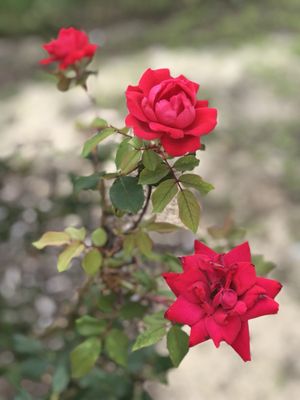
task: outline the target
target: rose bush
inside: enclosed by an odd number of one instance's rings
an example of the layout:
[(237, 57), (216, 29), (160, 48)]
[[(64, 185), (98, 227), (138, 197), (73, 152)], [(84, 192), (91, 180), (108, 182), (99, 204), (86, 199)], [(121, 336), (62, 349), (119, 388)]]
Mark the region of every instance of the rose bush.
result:
[(190, 152), (194, 152), (200, 148), (201, 144), (200, 140), (201, 136), (208, 134), (214, 129), (217, 123), (217, 110), (213, 108), (208, 108), (208, 101), (204, 100), (197, 100), (197, 92), (199, 88), (198, 84), (189, 80), (182, 75), (174, 78), (170, 75), (169, 69), (156, 69), (158, 70), (147, 69), (142, 76), (137, 86), (128, 86), (126, 93), (127, 106), (129, 113), (126, 119), (126, 125), (133, 128), (134, 133), (137, 137), (147, 140), (159, 139), (163, 147), (168, 154), (172, 156), (179, 156)]
[[(274, 267), (260, 256), (255, 268), (252, 264), (248, 243), (243, 244), (226, 253), (236, 240), (244, 237), (245, 231), (236, 227), (231, 218), (221, 227), (213, 227), (206, 229), (210, 238), (222, 242), (216, 243), (224, 254), (219, 254), (197, 241), (194, 255), (182, 257), (180, 261), (153, 240), (152, 233), (168, 234), (184, 227), (197, 234), (201, 216), (199, 197), (208, 194), (215, 187), (194, 172), (200, 161), (195, 153), (201, 146), (201, 136), (210, 133), (216, 125), (217, 110), (208, 106), (208, 102), (196, 98), (199, 85), (181, 75), (173, 79), (168, 69), (147, 69), (136, 86), (129, 86), (126, 92), (128, 114), (125, 126), (117, 128), (98, 115), (88, 123), (77, 125), (87, 135), (80, 155), (91, 163), (92, 174), (81, 176), (70, 174), (74, 190), (71, 202), (81, 202), (80, 192), (93, 190), (98, 194), (81, 204), (89, 216), (84, 226), (64, 226), (62, 231), (47, 231), (33, 244), (39, 251), (50, 246), (61, 248), (56, 265), (61, 274), (71, 268), (75, 259), (85, 279), (65, 313), (38, 335), (39, 339), (31, 348), (38, 349), (43, 362), (44, 349), (50, 362), (47, 371), (52, 371), (50, 394), (51, 399), (94, 399), (99, 396), (104, 399), (150, 399), (144, 384), (148, 380), (158, 379), (165, 383), (167, 371), (173, 366), (177, 367), (192, 346), (211, 338), (218, 348), (221, 341), (227, 342), (246, 361), (250, 360), (248, 320), (259, 316), (276, 313), (279, 305), (273, 300), (281, 288), (280, 282), (256, 276), (256, 269), (263, 276)], [(95, 109), (98, 101), (88, 92), (87, 78), (95, 72), (85, 69), (98, 47), (90, 43), (86, 34), (73, 28), (60, 30), (58, 38), (43, 46), (51, 56), (41, 64), (59, 62), (58, 69), (51, 73), (56, 76), (59, 89), (65, 91), (74, 86), (83, 88)], [(158, 217), (173, 200), (181, 225), (173, 224)], [(55, 355), (42, 339), (59, 336), (60, 347)], [(161, 356), (153, 346), (166, 336), (169, 356)], [(161, 271), (168, 271), (164, 277), (177, 298), (174, 303), (174, 295), (162, 287)], [(111, 166), (112, 145), (115, 144), (114, 169), (107, 172), (103, 167)], [(101, 205), (101, 218), (95, 218), (95, 206)], [(186, 334), (181, 325), (191, 326), (190, 336)], [(107, 146), (102, 143), (110, 137), (115, 139)], [(22, 339), (27, 351), (27, 341)], [(41, 380), (46, 375), (41, 371)]]
[(57, 39), (53, 39), (48, 43), (44, 44), (43, 47), (48, 53), (50, 57), (40, 60), (40, 64), (45, 65), (53, 63), (58, 62), (58, 67), (60, 70), (64, 70), (85, 58), (89, 62), (94, 55), (96, 51), (98, 46), (95, 44), (91, 44), (87, 35), (84, 31), (78, 30), (72, 27), (69, 28), (63, 28), (59, 31)]
[(256, 276), (255, 268), (252, 264), (249, 246), (247, 242), (240, 245), (225, 254), (219, 254), (200, 242), (195, 241), (195, 255), (182, 257), (183, 273), (165, 273), (164, 277), (167, 283), (177, 297), (177, 299), (166, 312), (165, 317), (173, 322), (191, 326), (189, 345), (193, 346), (211, 338), (217, 348), (222, 340), (227, 342), (241, 357), (245, 361), (251, 360), (248, 320), (265, 315), (278, 313), (278, 303), (273, 300), (281, 288), (281, 284), (275, 280)]

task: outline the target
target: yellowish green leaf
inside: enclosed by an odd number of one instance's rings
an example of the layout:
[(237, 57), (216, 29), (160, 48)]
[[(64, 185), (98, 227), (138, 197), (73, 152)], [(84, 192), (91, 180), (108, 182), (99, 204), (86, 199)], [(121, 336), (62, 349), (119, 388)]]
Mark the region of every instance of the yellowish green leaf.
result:
[(69, 234), (65, 232), (60, 232), (50, 231), (45, 233), (44, 233), (41, 238), (37, 241), (33, 242), (33, 246), (37, 248), (38, 249), (42, 249), (47, 246), (59, 246), (64, 245), (70, 243), (70, 238)]
[(59, 254), (57, 267), (59, 272), (62, 272), (68, 269), (71, 262), (73, 258), (77, 257), (81, 254), (84, 249), (84, 245), (78, 241), (73, 243), (66, 247), (66, 248), (60, 255)]

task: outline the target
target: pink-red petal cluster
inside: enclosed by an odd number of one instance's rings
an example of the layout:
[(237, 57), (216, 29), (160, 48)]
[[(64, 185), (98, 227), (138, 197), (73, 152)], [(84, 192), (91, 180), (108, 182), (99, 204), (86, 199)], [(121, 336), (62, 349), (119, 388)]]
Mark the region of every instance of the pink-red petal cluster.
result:
[(195, 254), (188, 256), (182, 257), (183, 273), (167, 273), (163, 275), (167, 283), (177, 298), (165, 313), (165, 318), (175, 323), (186, 324), (191, 327), (189, 342), (190, 347), (196, 345), (211, 338), (217, 348), (222, 340), (228, 343), (241, 357), (245, 361), (250, 361), (250, 342), (248, 321), (254, 318), (278, 312), (278, 304), (274, 299), (282, 287), (278, 281), (256, 276), (255, 266), (252, 264), (249, 244), (246, 242), (234, 248), (226, 254), (219, 254), (200, 242), (195, 241)]
[(208, 102), (204, 100), (197, 100), (197, 93), (200, 85), (189, 80), (182, 75), (174, 78), (170, 75), (169, 69), (156, 69), (158, 70), (147, 69), (142, 76), (137, 86), (128, 86), (126, 93), (127, 106), (129, 113), (126, 119), (126, 126), (132, 127), (135, 135), (145, 140), (149, 140), (160, 139), (161, 144), (166, 152), (172, 156), (180, 156), (197, 150), (201, 147), (200, 137), (209, 133), (214, 129), (217, 123), (217, 110), (213, 108), (208, 108)]
[(58, 61), (58, 69), (64, 70), (85, 58), (89, 60), (93, 57), (96, 51), (98, 46), (95, 44), (91, 44), (89, 41), (88, 35), (83, 31), (71, 27), (69, 28), (64, 28), (60, 29), (59, 33), (57, 38), (52, 40), (48, 43), (44, 44), (43, 47), (48, 53), (50, 57), (40, 60), (40, 64), (45, 65), (53, 63)]

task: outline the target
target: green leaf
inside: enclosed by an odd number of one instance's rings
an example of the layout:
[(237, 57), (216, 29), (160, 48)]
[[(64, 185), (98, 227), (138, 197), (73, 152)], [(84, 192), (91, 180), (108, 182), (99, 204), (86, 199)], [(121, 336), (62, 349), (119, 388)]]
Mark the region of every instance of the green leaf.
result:
[(153, 245), (153, 243), (151, 239), (148, 234), (142, 231), (138, 231), (135, 235), (135, 242), (138, 248), (142, 254), (146, 256), (150, 256)]
[(129, 140), (129, 144), (130, 144), (136, 149), (140, 149), (143, 145), (143, 140), (135, 136), (133, 137)]
[(120, 169), (120, 166), (121, 162), (127, 153), (129, 151), (133, 149), (133, 148), (129, 143), (130, 139), (128, 138), (124, 140), (118, 145), (115, 158), (115, 164), (117, 169)]
[(184, 331), (183, 332), (179, 326), (173, 325), (169, 331), (168, 330), (167, 339), (167, 346), (169, 353), (171, 359), (175, 367), (178, 367), (181, 362), (185, 356), (188, 352), (189, 346), (189, 337)]
[(13, 347), (16, 353), (32, 355), (32, 354), (36, 354), (42, 352), (43, 350), (42, 344), (37, 340), (27, 336), (20, 334), (16, 334), (14, 335), (13, 336)]
[(126, 366), (128, 361), (128, 347), (129, 341), (127, 335), (123, 331), (116, 329), (112, 329), (109, 333), (106, 338), (105, 344), (105, 348), (109, 357), (118, 364), (122, 366)]
[(196, 198), (193, 193), (188, 190), (183, 190), (179, 192), (177, 200), (178, 200), (179, 216), (180, 219), (185, 226), (192, 230), (192, 232), (196, 233), (199, 225), (200, 219), (200, 207)]
[(113, 184), (110, 190), (110, 198), (113, 205), (118, 209), (135, 214), (142, 208), (144, 201), (144, 194), (142, 186), (138, 184), (138, 179), (135, 177), (118, 177)]
[(86, 141), (83, 147), (82, 153), (81, 154), (83, 158), (87, 157), (96, 146), (105, 139), (113, 134), (116, 131), (112, 128), (105, 128), (105, 129), (95, 135), (91, 138)]
[(70, 237), (73, 240), (83, 241), (85, 239), (86, 235), (86, 230), (84, 227), (80, 228), (71, 227), (67, 227), (65, 230), (65, 231)]
[(252, 263), (255, 265), (256, 273), (259, 276), (267, 276), (269, 272), (275, 269), (276, 265), (273, 263), (265, 260), (263, 255), (253, 255), (252, 258)]
[(70, 243), (70, 236), (65, 232), (59, 232), (49, 231), (42, 235), (42, 236), (39, 240), (32, 243), (34, 247), (38, 249), (42, 249), (47, 246), (59, 246)]
[(83, 336), (96, 336), (102, 333), (106, 330), (107, 326), (107, 322), (104, 320), (98, 320), (98, 319), (88, 315), (85, 315), (76, 320), (76, 328), (79, 334)]
[(166, 332), (166, 328), (162, 326), (153, 326), (142, 333), (138, 335), (138, 336), (134, 344), (133, 343), (132, 351), (135, 351), (145, 347), (147, 347), (157, 343), (158, 342), (165, 336)]
[(71, 370), (73, 378), (80, 378), (88, 373), (94, 366), (100, 354), (101, 350), (101, 340), (93, 337), (86, 340), (75, 348), (71, 353)]
[(139, 184), (145, 185), (148, 184), (148, 185), (157, 183), (169, 173), (169, 169), (166, 165), (162, 164), (157, 166), (155, 170), (149, 170), (145, 168), (142, 170), (139, 176)]
[(140, 160), (141, 156), (141, 152), (134, 147), (139, 147), (139, 142), (136, 142), (136, 137), (131, 139), (126, 139), (122, 141), (118, 147), (116, 154), (115, 161), (116, 166), (118, 170), (121, 170), (122, 174), (126, 174), (133, 170), (138, 164)]
[(157, 153), (152, 150), (148, 149), (150, 150), (145, 150), (143, 153), (142, 160), (144, 167), (148, 170), (152, 171), (156, 170), (158, 166), (162, 163), (162, 160)]
[(135, 235), (133, 234), (129, 234), (131, 235), (126, 235), (123, 240), (123, 245), (124, 253), (126, 256), (130, 256), (132, 254), (133, 250), (134, 249), (136, 244), (135, 241)]
[(192, 170), (197, 166), (198, 166), (200, 161), (193, 155), (188, 155), (178, 159), (174, 164), (173, 166), (176, 170), (181, 171), (185, 171)]
[(117, 129), (119, 133), (120, 132), (126, 134), (128, 134), (130, 132), (130, 128), (129, 128), (126, 126), (120, 129)]
[(67, 366), (60, 364), (56, 369), (53, 375), (52, 385), (52, 389), (55, 394), (59, 394), (65, 390), (68, 384), (70, 379), (68, 371), (66, 367)]
[(107, 121), (101, 118), (97, 117), (92, 121), (92, 122), (90, 126), (92, 128), (99, 129), (99, 130), (107, 127), (108, 125)]
[(159, 184), (155, 191), (153, 192), (152, 197), (153, 212), (162, 212), (164, 209), (170, 202), (174, 197), (176, 194), (178, 190), (175, 179), (169, 179)]
[(146, 226), (146, 229), (150, 231), (154, 231), (160, 233), (168, 233), (173, 232), (178, 229), (181, 228), (173, 224), (165, 222), (154, 222)]
[(121, 309), (120, 311), (120, 315), (122, 318), (130, 320), (134, 318), (141, 318), (144, 314), (147, 307), (137, 302), (130, 301), (124, 305)]
[(164, 317), (164, 311), (162, 310), (146, 316), (145, 316), (143, 320), (147, 328), (158, 327), (158, 326), (162, 327), (166, 325), (166, 320)]
[(97, 273), (102, 265), (103, 261), (103, 257), (101, 253), (96, 249), (93, 249), (86, 253), (82, 261), (82, 266), (87, 275), (93, 276)]
[(98, 303), (99, 309), (104, 312), (110, 312), (114, 309), (115, 305), (117, 299), (115, 294), (109, 294), (107, 295), (102, 295), (99, 300)]
[(97, 229), (93, 231), (92, 236), (91, 236), (93, 244), (100, 247), (104, 246), (108, 239), (106, 231), (102, 228), (97, 228)]
[(90, 190), (88, 189), (94, 190), (96, 189), (100, 178), (103, 174), (99, 173), (95, 173), (87, 176), (78, 176), (74, 177), (73, 184), (75, 193), (79, 193), (82, 190)]
[(58, 260), (57, 267), (59, 272), (62, 272), (68, 269), (70, 263), (73, 258), (77, 257), (81, 254), (84, 249), (84, 245), (79, 242), (75, 242), (71, 244), (59, 255)]
[(183, 174), (179, 179), (179, 180), (183, 185), (187, 187), (191, 187), (197, 190), (202, 194), (206, 194), (215, 188), (214, 187), (213, 185), (205, 181), (199, 176), (195, 174)]
[(126, 174), (132, 171), (138, 164), (140, 160), (141, 156), (141, 155), (140, 151), (134, 149), (130, 146), (131, 148), (124, 155), (119, 164), (119, 169), (121, 170), (122, 174)]

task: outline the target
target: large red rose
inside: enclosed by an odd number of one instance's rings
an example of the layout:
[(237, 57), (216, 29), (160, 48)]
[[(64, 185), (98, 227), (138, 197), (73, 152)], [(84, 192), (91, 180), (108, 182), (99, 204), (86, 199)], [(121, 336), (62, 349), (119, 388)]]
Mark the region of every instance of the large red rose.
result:
[(182, 75), (175, 78), (171, 77), (169, 69), (156, 69), (158, 70), (147, 69), (142, 76), (137, 86), (128, 86), (126, 92), (127, 106), (129, 113), (126, 119), (126, 126), (132, 127), (135, 135), (145, 140), (159, 139), (163, 147), (168, 154), (172, 156), (180, 156), (190, 152), (194, 152), (201, 147), (200, 137), (212, 131), (216, 125), (217, 110), (213, 108), (208, 108), (208, 101), (204, 100), (197, 100), (196, 95), (200, 85), (189, 80)]
[(183, 273), (165, 273), (164, 278), (171, 289), (178, 298), (165, 313), (165, 317), (174, 323), (186, 324), (191, 327), (189, 345), (193, 346), (211, 338), (217, 348), (222, 340), (227, 342), (241, 357), (245, 361), (251, 360), (248, 320), (254, 318), (269, 314), (274, 314), (278, 312), (279, 305), (274, 299), (282, 287), (278, 281), (256, 276), (255, 268), (251, 261), (251, 256), (248, 242), (243, 243), (225, 254), (218, 254), (202, 243), (195, 241), (195, 255), (182, 257)]
[(91, 59), (94, 55), (98, 46), (94, 44), (89, 43), (89, 39), (86, 33), (83, 31), (78, 30), (72, 27), (68, 28), (64, 28), (60, 29), (57, 39), (53, 39), (48, 43), (43, 45), (43, 48), (48, 52), (50, 57), (40, 60), (40, 63), (44, 65), (49, 64), (55, 62), (59, 62), (59, 69), (64, 70), (84, 58)]

